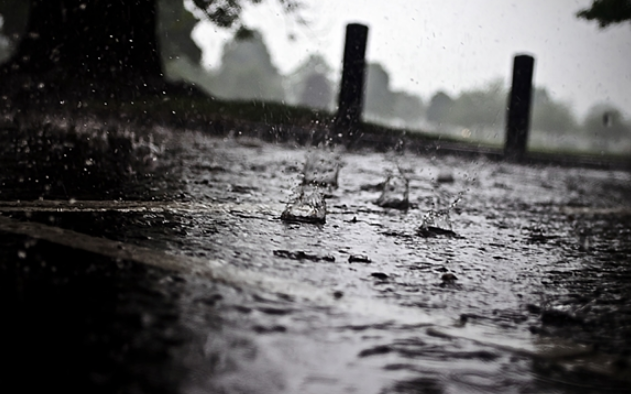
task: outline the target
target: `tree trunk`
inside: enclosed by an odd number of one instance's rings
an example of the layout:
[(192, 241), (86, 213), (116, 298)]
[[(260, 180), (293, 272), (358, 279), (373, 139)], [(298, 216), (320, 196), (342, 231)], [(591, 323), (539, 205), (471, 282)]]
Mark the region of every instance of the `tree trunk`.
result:
[(158, 80), (163, 77), (156, 32), (156, 0), (111, 1), (107, 0), (32, 0), (27, 29), (12, 59), (1, 68), (0, 76), (6, 84), (19, 75), (27, 75), (60, 88), (62, 84), (75, 85), (87, 82), (91, 87), (95, 84), (110, 91), (113, 86), (131, 88), (146, 85), (147, 81)]

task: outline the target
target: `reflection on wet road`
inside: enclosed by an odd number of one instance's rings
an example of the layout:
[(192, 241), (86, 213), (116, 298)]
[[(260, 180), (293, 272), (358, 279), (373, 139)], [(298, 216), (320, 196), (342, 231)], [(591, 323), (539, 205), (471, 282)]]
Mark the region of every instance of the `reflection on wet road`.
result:
[[(631, 344), (630, 260), (631, 175), (623, 172), (524, 166), (450, 157), (378, 154), (369, 152), (335, 152), (340, 161), (337, 187), (323, 188), (327, 215), (324, 223), (286, 222), (279, 218), (303, 182), (307, 150), (240, 139), (219, 139), (188, 132), (166, 140), (164, 152), (157, 156), (159, 176), (134, 176), (128, 194), (116, 199), (76, 190), (67, 199), (46, 195), (38, 201), (35, 183), (26, 199), (0, 202), (0, 214), (13, 217), (0, 222), (1, 232), (14, 234), (20, 261), (31, 258), (47, 242), (76, 247), (119, 261), (131, 261), (178, 269), (183, 286), (157, 279), (157, 292), (178, 292), (164, 301), (178, 317), (165, 327), (181, 327), (186, 333), (171, 360), (182, 368), (174, 379), (181, 392), (274, 393), (460, 393), (464, 392), (577, 393), (624, 392), (629, 385)], [(378, 203), (392, 174), (397, 174), (405, 185), (406, 207), (391, 208)], [(28, 246), (21, 237), (35, 238), (57, 228), (69, 230), (59, 235), (66, 243), (42, 236), (38, 244)], [(437, 230), (418, 231), (429, 217)], [(39, 223), (21, 230), (17, 220)], [(152, 304), (142, 314), (160, 309)], [(96, 244), (100, 249), (87, 249), (86, 244)]]

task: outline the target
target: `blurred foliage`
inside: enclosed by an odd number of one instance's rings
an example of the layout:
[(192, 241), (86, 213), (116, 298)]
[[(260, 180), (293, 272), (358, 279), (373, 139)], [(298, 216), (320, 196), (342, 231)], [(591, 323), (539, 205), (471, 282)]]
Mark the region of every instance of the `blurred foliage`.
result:
[(576, 119), (569, 105), (563, 102), (552, 99), (549, 94), (546, 88), (540, 87), (536, 87), (534, 90), (532, 108), (532, 115), (531, 128), (534, 130), (555, 133), (575, 133), (579, 128)]
[[(502, 128), (505, 120), (508, 92), (501, 80), (495, 80), (482, 87), (463, 91), (454, 100), (443, 92), (436, 93), (430, 103), (427, 113), (428, 120), (437, 123), (445, 123), (473, 128), (495, 127)], [(545, 88), (535, 87), (533, 96), (531, 129), (535, 130), (554, 133), (576, 132), (579, 128), (569, 105), (552, 99)]]
[(29, 2), (22, 0), (0, 0), (0, 15), (2, 15), (2, 33), (9, 38), (14, 39), (21, 35), (26, 27), (26, 23), (29, 10)]
[(234, 38), (236, 40), (246, 40), (254, 38), (254, 35), (255, 31), (244, 26), (240, 26), (235, 33)]
[(448, 120), (449, 113), (453, 105), (454, 101), (448, 94), (442, 91), (437, 91), (432, 97), (426, 112), (426, 117), (429, 122), (438, 123), (442, 123)]
[[(112, 70), (141, 68), (154, 75), (159, 73), (159, 67), (150, 56), (139, 56), (137, 63), (147, 62), (147, 67), (136, 67), (134, 61), (125, 62), (126, 57), (133, 58), (124, 44), (118, 45), (116, 50), (101, 50), (99, 45), (107, 45), (106, 40), (113, 35), (121, 39), (114, 42), (128, 43), (127, 36), (144, 37), (132, 47), (137, 49), (131, 53), (140, 53), (139, 47), (152, 53), (151, 48), (159, 44), (163, 62), (188, 58), (183, 63), (199, 64), (203, 53), (191, 38), (191, 33), (201, 15), (205, 14), (211, 22), (220, 27), (236, 27), (239, 38), (249, 38), (250, 31), (241, 23), (241, 14), (244, 7), (249, 4), (263, 3), (263, 0), (147, 0), (130, 2), (129, 8), (125, 5), (110, 6), (108, 2), (94, 1), (93, 3), (80, 0), (56, 0), (56, 2), (44, 0), (0, 0), (0, 22), (4, 36), (0, 34), (0, 59), (8, 59), (14, 51), (29, 19), (29, 4), (40, 4), (39, 12), (35, 23), (47, 33), (43, 35), (46, 39), (35, 40), (28, 36), (19, 47), (26, 54), (20, 55), (20, 59), (36, 59), (30, 63), (39, 65), (27, 69), (49, 70), (47, 59), (52, 59), (53, 64), (57, 58), (70, 59), (81, 59), (81, 54), (90, 52), (81, 47), (85, 42), (94, 41), (95, 45), (86, 47), (103, 52), (103, 56), (84, 55), (88, 59), (96, 59), (97, 64), (84, 67), (93, 70), (99, 69)], [(107, 12), (86, 14), (88, 18), (94, 18), (78, 28), (86, 33), (78, 39), (63, 34), (73, 30), (63, 23), (66, 14), (76, 17), (73, 21), (81, 21), (84, 15), (78, 18), (75, 11), (86, 9), (86, 5), (96, 5), (100, 3), (103, 10), (115, 9), (112, 14)], [(287, 13), (294, 13), (298, 21), (302, 22), (297, 12), (300, 7), (300, 0), (277, 0)], [(154, 17), (157, 22), (157, 37), (156, 41), (140, 33), (153, 23), (146, 22)], [(132, 23), (114, 20), (109, 15), (125, 15), (126, 8), (130, 11)], [(62, 41), (66, 40), (69, 44), (56, 45), (55, 37)], [(44, 15), (52, 10), (55, 18), (47, 19)], [(184, 79), (177, 75), (170, 75), (170, 79)], [(139, 18), (147, 23), (143, 24), (133, 18)], [(112, 27), (112, 32), (104, 31)], [(38, 45), (46, 50), (37, 49)]]
[(302, 91), (300, 95), (298, 103), (303, 106), (319, 109), (330, 109), (333, 99), (333, 88), (326, 74), (314, 72), (308, 76), (304, 81)]
[(310, 54), (310, 56), (290, 73), (284, 77), (284, 83), (286, 95), (286, 102), (293, 105), (298, 105), (331, 110), (335, 104), (334, 92), (335, 88), (333, 82), (328, 78), (334, 72), (320, 53)]
[(601, 103), (595, 105), (590, 108), (583, 122), (582, 129), (583, 135), (589, 140), (591, 149), (602, 152), (618, 152), (623, 151), (628, 153), (631, 146), (631, 122), (625, 119), (621, 111), (612, 105)]
[(366, 82), (364, 106), (365, 115), (369, 118), (388, 121), (393, 120), (409, 124), (417, 122), (422, 119), (424, 112), (424, 106), (421, 98), (408, 92), (398, 91), (392, 90), (390, 83), (390, 76), (384, 67), (378, 63), (368, 63), (366, 73)]
[(242, 34), (241, 29), (235, 32), (232, 39), (224, 44), (220, 61), (220, 66), (214, 70), (208, 70), (184, 56), (179, 56), (172, 60), (167, 61), (165, 69), (168, 77), (173, 80), (182, 80), (196, 85), (213, 96), (229, 100), (254, 100), (283, 102), (286, 98), (284, 81), (278, 70), (272, 62), (271, 56), (260, 32), (250, 29), (246, 35)]
[(202, 54), (201, 50), (191, 38), (191, 33), (198, 21), (191, 12), (185, 8), (183, 0), (158, 0), (158, 33), (163, 61), (175, 59), (185, 55), (190, 61), (196, 64), (201, 61)]
[(623, 116), (619, 109), (609, 104), (596, 104), (590, 108), (583, 123), (583, 129), (585, 133), (599, 139), (605, 139), (613, 143), (622, 139), (631, 140), (631, 125)]
[(22, 0), (0, 0), (0, 63), (7, 61), (15, 49), (16, 43), (20, 36), (26, 28), (27, 18), (29, 10), (29, 2)]
[(289, 75), (285, 77), (285, 83), (288, 103), (314, 108), (332, 110), (336, 105), (335, 101), (336, 97), (335, 92), (336, 89), (329, 77), (333, 72), (331, 68), (321, 54), (312, 54)]
[[(199, 63), (202, 54), (200, 49), (191, 38), (191, 32), (198, 22), (192, 13), (185, 8), (183, 0), (157, 0), (158, 8), (158, 33), (163, 60), (175, 59), (182, 56), (187, 56), (193, 63)], [(19, 0), (0, 0), (0, 8), (1, 22), (0, 27), (4, 40), (0, 40), (0, 62), (7, 60), (14, 48), (16, 43), (25, 30), (28, 19), (29, 7), (29, 1)]]
[(222, 98), (242, 100), (253, 99), (271, 101), (283, 101), (285, 97), (282, 78), (278, 70), (272, 62), (271, 56), (260, 32), (254, 30), (249, 38), (235, 37), (224, 45), (221, 61), (221, 65), (218, 70), (214, 72), (208, 84), (213, 93)]
[[(246, 3), (255, 4), (260, 4), (263, 0), (192, 0), (194, 4), (208, 16), (208, 18), (220, 27), (231, 27), (236, 24), (240, 23), (241, 12), (243, 11), (243, 7)], [(301, 8), (301, 2), (297, 0), (277, 0), (287, 13), (294, 13)]]
[(506, 103), (506, 91), (501, 80), (491, 81), (486, 87), (463, 91), (453, 102), (452, 107), (448, 114), (449, 123), (468, 127), (485, 126), (501, 126), (504, 120)]
[(631, 0), (594, 0), (591, 6), (588, 8), (580, 10), (576, 15), (581, 18), (591, 21), (597, 21), (601, 28), (614, 24), (631, 21)]
[[(213, 71), (207, 71), (183, 57), (167, 63), (167, 73), (196, 84), (217, 97), (232, 100), (255, 100), (281, 102), (322, 110), (332, 110), (336, 103), (335, 85), (330, 79), (332, 69), (320, 54), (314, 54), (288, 75), (281, 75), (273, 63), (268, 49), (261, 33), (250, 29), (248, 34), (244, 36), (235, 32), (233, 38), (224, 45), (219, 68)], [(367, 72), (367, 85), (365, 99), (365, 113), (369, 119), (388, 120), (398, 119), (399, 123), (404, 122), (411, 123), (420, 121), (424, 114), (423, 102), (418, 96), (405, 92), (391, 90), (389, 83), (389, 75), (380, 64), (369, 64)]]
[(390, 79), (389, 75), (381, 64), (377, 63), (368, 63), (366, 70), (366, 79), (364, 105), (364, 110), (367, 115), (372, 115), (377, 117), (388, 118), (393, 116), (393, 104), (392, 93), (390, 87)]
[(409, 93), (401, 91), (393, 91), (394, 103), (393, 114), (395, 118), (401, 119), (406, 124), (413, 124), (422, 120), (425, 114), (424, 109), (424, 104), (422, 100), (419, 96)]

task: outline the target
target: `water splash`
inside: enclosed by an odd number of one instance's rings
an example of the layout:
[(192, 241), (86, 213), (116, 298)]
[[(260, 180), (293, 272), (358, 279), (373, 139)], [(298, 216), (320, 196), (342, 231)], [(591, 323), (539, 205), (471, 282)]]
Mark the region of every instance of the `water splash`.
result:
[(315, 223), (324, 224), (326, 221), (326, 201), (318, 185), (301, 185), (296, 190), (297, 194), (293, 198), (287, 205), (281, 216), (282, 221)]
[(285, 221), (296, 222), (318, 223), (322, 224), (326, 222), (326, 206), (325, 197), (330, 196), (332, 189), (338, 187), (338, 178), (340, 167), (341, 167), (339, 157), (330, 152), (322, 151), (312, 151), (307, 155), (305, 165), (302, 174), (302, 182), (294, 191), (294, 195), (281, 215), (281, 219)]
[(432, 237), (440, 235), (455, 237), (459, 237), (453, 230), (451, 218), (451, 211), (455, 208), (462, 198), (462, 193), (459, 193), (456, 198), (444, 208), (439, 208), (441, 202), (439, 198), (435, 199), (433, 206), (424, 215), (421, 225), (417, 230), (417, 234), (424, 237)]
[(387, 177), (383, 185), (382, 193), (375, 203), (382, 207), (406, 210), (409, 206), (409, 181), (403, 174), (401, 170), (397, 167), (397, 170), (395, 171)]

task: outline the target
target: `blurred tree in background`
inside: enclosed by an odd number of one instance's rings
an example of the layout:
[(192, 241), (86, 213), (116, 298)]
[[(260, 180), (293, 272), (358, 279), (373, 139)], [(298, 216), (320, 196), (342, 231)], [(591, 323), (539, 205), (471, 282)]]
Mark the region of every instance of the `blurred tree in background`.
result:
[[(471, 128), (502, 128), (505, 120), (508, 92), (501, 79), (497, 79), (480, 88), (475, 88), (463, 91), (456, 97), (452, 99), (443, 92), (439, 92), (434, 95), (427, 110), (427, 120), (436, 123), (444, 123)], [(575, 133), (580, 129), (569, 105), (553, 99), (545, 88), (535, 86), (532, 107), (532, 119), (531, 128), (535, 131), (554, 134)]]
[(631, 21), (631, 0), (594, 0), (590, 7), (579, 11), (577, 17), (592, 21), (597, 21), (602, 29), (612, 24), (616, 24)]
[(191, 32), (198, 22), (198, 20), (190, 11), (185, 8), (183, 0), (158, 0), (158, 33), (162, 58), (164, 62), (180, 58), (185, 56), (192, 64), (199, 64), (202, 57), (202, 51), (191, 38)]
[(246, 100), (252, 99), (270, 101), (283, 101), (285, 96), (282, 77), (273, 63), (268, 49), (260, 32), (252, 31), (245, 36), (235, 35), (234, 39), (224, 44), (220, 68), (212, 76), (209, 86), (213, 93), (220, 97), (229, 99)]
[(454, 99), (452, 106), (447, 118), (451, 124), (459, 125), (468, 127), (499, 126), (503, 125), (504, 120), (507, 95), (501, 80), (494, 80), (484, 87), (463, 91), (458, 97)]
[(395, 91), (393, 94), (393, 116), (398, 119), (404, 122), (404, 124), (411, 124), (413, 125), (423, 119), (425, 115), (425, 111), (424, 104), (421, 98), (417, 95), (401, 91)]
[(551, 98), (546, 88), (540, 87), (536, 87), (534, 90), (532, 108), (532, 117), (531, 128), (534, 130), (557, 134), (570, 133), (576, 133), (579, 129), (576, 119), (569, 105), (560, 101), (556, 101)]
[[(161, 78), (161, 70), (156, 33), (156, 0), (139, 0), (131, 2), (109, 2), (93, 0), (32, 0), (25, 3), (29, 6), (26, 28), (18, 43), (14, 54), (1, 70), (4, 76), (17, 74), (50, 77), (53, 73), (59, 78), (74, 80), (89, 78), (117, 81), (144, 76)], [(16, 17), (9, 10), (5, 19)]]
[(624, 118), (620, 110), (609, 104), (596, 104), (590, 108), (583, 123), (583, 132), (595, 138), (609, 141), (614, 144), (621, 139), (631, 139), (631, 126)]
[(390, 76), (384, 67), (378, 63), (368, 63), (366, 73), (366, 85), (364, 103), (364, 111), (367, 119), (389, 122), (393, 121), (399, 124), (413, 124), (421, 120), (424, 115), (424, 109), (422, 99), (416, 95), (407, 92), (392, 90), (390, 82)]
[[(192, 0), (195, 5), (207, 15), (210, 20), (214, 22), (217, 26), (226, 28), (233, 27), (236, 23), (238, 31), (243, 26), (240, 18), (245, 4), (260, 4), (264, 0)], [(277, 0), (286, 12), (295, 14), (302, 6), (301, 0)], [(298, 16), (297, 16), (299, 24), (305, 22)], [(246, 27), (243, 31), (247, 31)]]
[(309, 107), (317, 109), (325, 109), (332, 110), (335, 105), (335, 87), (332, 81), (329, 79), (333, 72), (322, 55), (316, 53), (311, 55), (291, 73), (285, 77), (284, 81), (286, 89), (286, 100), (289, 104)]
[[(190, 35), (198, 20), (193, 14), (184, 7), (184, 0), (158, 0), (158, 33), (162, 57), (166, 61), (186, 56), (194, 63), (199, 63), (202, 54), (200, 48), (195, 44)], [(4, 37), (0, 42), (0, 62), (7, 61), (25, 31), (29, 13), (29, 2), (22, 0), (0, 0), (0, 31)]]
[(439, 91), (433, 95), (426, 111), (426, 117), (429, 122), (436, 123), (443, 123), (447, 121), (450, 112), (455, 101), (446, 93), (442, 91)]
[[(158, 0), (114, 1), (90, 0), (34, 0), (18, 2), (14, 0), (0, 0), (0, 9), (6, 10), (3, 19), (5, 32), (19, 31), (7, 22), (23, 13), (23, 4), (28, 4), (28, 15), (25, 29), (12, 56), (0, 69), (0, 82), (6, 86), (17, 80), (28, 80), (15, 93), (22, 96), (21, 103), (26, 104), (41, 95), (55, 95), (71, 86), (87, 90), (91, 94), (103, 94), (111, 97), (161, 92), (164, 78), (159, 41), (157, 36), (158, 20)], [(226, 28), (240, 24), (240, 18), (244, 3), (261, 3), (261, 0), (192, 0), (217, 26)], [(192, 21), (183, 9), (181, 0), (171, 0), (180, 4), (164, 3), (159, 11), (179, 15), (182, 27), (172, 28), (173, 36), (160, 37), (165, 41), (167, 57), (172, 52), (174, 44), (195, 63), (200, 54), (189, 41), (189, 31)], [(298, 0), (277, 0), (288, 13), (300, 8)]]
[(624, 117), (619, 109), (609, 104), (601, 104), (594, 105), (590, 108), (583, 122), (583, 133), (585, 137), (592, 141), (590, 148), (603, 151), (620, 149), (620, 147), (629, 146), (629, 141), (631, 141), (631, 123), (625, 121)]
[(367, 116), (386, 118), (392, 117), (394, 104), (391, 90), (390, 89), (390, 78), (387, 72), (381, 64), (377, 63), (368, 63), (366, 69), (366, 82), (364, 102), (364, 111)]
[(333, 90), (326, 74), (320, 73), (311, 73), (306, 79), (299, 100), (300, 105), (317, 109), (330, 109), (333, 97)]
[(25, 29), (28, 16), (29, 8), (28, 1), (20, 0), (0, 0), (0, 15), (2, 16), (0, 26), (0, 30), (2, 37), (0, 44), (0, 62), (4, 62), (8, 60), (13, 52), (18, 41)]

